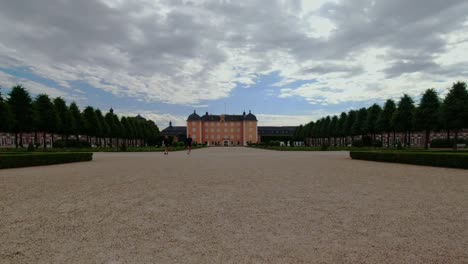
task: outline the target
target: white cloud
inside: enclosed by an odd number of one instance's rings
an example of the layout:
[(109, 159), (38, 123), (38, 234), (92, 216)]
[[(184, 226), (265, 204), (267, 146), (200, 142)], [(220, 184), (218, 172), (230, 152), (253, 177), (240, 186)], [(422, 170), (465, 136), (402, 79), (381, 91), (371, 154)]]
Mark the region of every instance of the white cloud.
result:
[[(276, 85), (280, 87), (280, 98), (301, 97), (313, 104), (336, 104), (348, 101), (360, 101), (398, 96), (403, 92), (416, 94), (429, 87), (442, 86), (466, 77), (468, 63), (464, 53), (468, 47), (466, 43), (468, 2), (461, 0), (440, 1), (436, 0), (354, 1), (349, 0), (335, 1), (288, 1), (284, 0), (270, 1), (253, 0), (249, 1), (156, 1), (144, 0), (60, 1), (54, 0), (34, 1), (18, 0), (0, 2), (0, 66), (9, 68), (21, 66), (30, 68), (36, 75), (56, 81), (64, 90), (31, 84), (36, 91), (73, 96), (78, 93), (70, 83), (74, 81), (83, 81), (94, 87), (122, 97), (132, 97), (142, 101), (189, 105), (197, 105), (204, 101), (228, 97), (237, 84), (251, 88), (262, 75), (277, 72), (282, 79)], [(315, 80), (299, 87), (289, 86), (293, 81)]]

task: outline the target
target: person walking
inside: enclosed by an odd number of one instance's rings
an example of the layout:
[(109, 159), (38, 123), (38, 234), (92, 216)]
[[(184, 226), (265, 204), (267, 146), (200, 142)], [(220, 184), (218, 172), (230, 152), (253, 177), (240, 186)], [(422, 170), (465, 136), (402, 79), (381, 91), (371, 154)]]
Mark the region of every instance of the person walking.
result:
[(188, 151), (187, 154), (190, 154), (191, 153), (192, 145), (192, 141), (193, 141), (190, 135), (186, 138), (186, 147)]
[(164, 148), (164, 155), (168, 155), (169, 145), (170, 145), (170, 141), (167, 135), (166, 135), (163, 140)]

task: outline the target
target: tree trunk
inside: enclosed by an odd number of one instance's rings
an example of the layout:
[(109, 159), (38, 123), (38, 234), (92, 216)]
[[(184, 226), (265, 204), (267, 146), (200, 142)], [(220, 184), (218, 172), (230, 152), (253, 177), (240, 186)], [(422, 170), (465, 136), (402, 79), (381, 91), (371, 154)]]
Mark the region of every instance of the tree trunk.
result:
[(53, 147), (54, 143), (54, 133), (51, 133), (51, 147)]
[(35, 148), (38, 148), (38, 143), (37, 145), (38, 141), (38, 134), (36, 130), (34, 133), (34, 142)]
[(45, 151), (47, 143), (46, 142), (46, 132), (43, 132), (43, 148)]
[(396, 132), (394, 129), (393, 134), (393, 138), (392, 142), (395, 147), (396, 134)]
[(19, 135), (20, 137), (19, 141), (19, 145), (22, 149), (23, 145), (23, 139), (22, 141), (23, 135), (22, 137), (23, 133), (21, 131)]
[(447, 141), (450, 141), (450, 131), (451, 130), (447, 129)]
[(15, 133), (15, 148), (18, 148), (18, 133)]
[(457, 150), (458, 135), (458, 129), (455, 129), (455, 136), (453, 145), (453, 149), (456, 150)]
[(427, 151), (429, 144), (430, 130), (426, 129), (425, 142), (425, 148)]

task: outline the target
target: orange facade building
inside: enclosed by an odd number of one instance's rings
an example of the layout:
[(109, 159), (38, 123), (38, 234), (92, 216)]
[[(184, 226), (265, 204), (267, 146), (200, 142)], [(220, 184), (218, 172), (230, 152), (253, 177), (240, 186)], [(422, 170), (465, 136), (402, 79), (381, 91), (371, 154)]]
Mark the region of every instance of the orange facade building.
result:
[(187, 136), (192, 136), (193, 142), (199, 144), (204, 143), (208, 145), (236, 146), (237, 145), (245, 146), (249, 143), (258, 143), (257, 117), (249, 111), (249, 115), (244, 112), (242, 115), (214, 115), (206, 113), (205, 115), (200, 116), (195, 112), (189, 116), (187, 120)]

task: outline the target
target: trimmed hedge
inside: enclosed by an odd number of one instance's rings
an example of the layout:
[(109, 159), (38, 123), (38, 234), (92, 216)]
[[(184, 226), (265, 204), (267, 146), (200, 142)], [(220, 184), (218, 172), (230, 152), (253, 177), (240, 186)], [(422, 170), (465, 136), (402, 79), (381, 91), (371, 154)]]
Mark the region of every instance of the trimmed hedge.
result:
[(16, 153), (12, 155), (10, 154), (4, 154), (0, 155), (0, 169), (9, 168), (13, 168), (35, 166), (47, 165), (86, 161), (91, 161), (93, 153)]
[(351, 151), (350, 154), (351, 158), (354, 159), (376, 161), (384, 162), (401, 163), (419, 165), (443, 167), (458, 168), (468, 169), (468, 153), (458, 153), (454, 152), (452, 153), (444, 152), (446, 153), (428, 152), (393, 152), (371, 151)]

